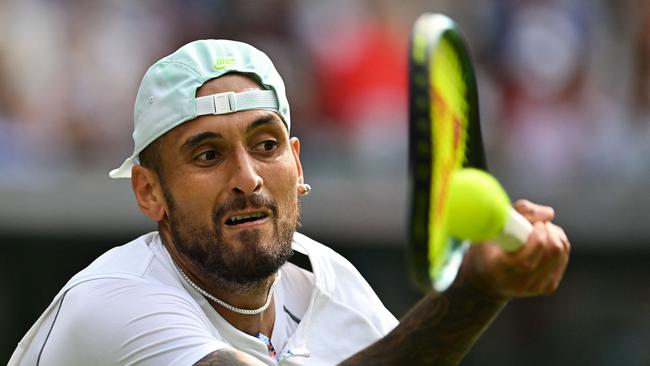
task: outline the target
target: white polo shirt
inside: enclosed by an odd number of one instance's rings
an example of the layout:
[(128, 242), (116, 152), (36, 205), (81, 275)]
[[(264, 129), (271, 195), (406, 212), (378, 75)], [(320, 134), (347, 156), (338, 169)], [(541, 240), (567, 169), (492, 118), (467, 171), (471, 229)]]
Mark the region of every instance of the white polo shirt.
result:
[(123, 246), (109, 250), (68, 282), (22, 340), (9, 361), (9, 365), (191, 365), (210, 353), (223, 348), (234, 348), (247, 353), (270, 365), (334, 365), (381, 338), (399, 323), (383, 305), (367, 283), (350, 263), (332, 250), (299, 233), (294, 234), (293, 250), (309, 257), (311, 272), (288, 262), (280, 269), (281, 277), (275, 292), (276, 319), (270, 340), (277, 354), (277, 361), (270, 356), (266, 341), (244, 333), (233, 327), (214, 310), (207, 300), (184, 281), (174, 266), (157, 232), (151, 232)]

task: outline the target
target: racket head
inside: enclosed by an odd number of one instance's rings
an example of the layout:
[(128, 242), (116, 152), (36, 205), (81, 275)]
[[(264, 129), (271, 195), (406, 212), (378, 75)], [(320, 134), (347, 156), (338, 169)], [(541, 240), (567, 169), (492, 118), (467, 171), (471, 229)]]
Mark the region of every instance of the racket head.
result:
[(425, 291), (432, 289), (443, 291), (453, 282), (469, 244), (449, 235), (446, 229), (447, 194), (451, 177), (455, 171), (463, 167), (472, 167), (487, 170), (480, 129), (478, 97), (475, 75), (468, 50), (456, 24), (447, 15), (426, 13), (420, 16), (415, 23), (412, 32), (409, 56), (409, 163), (410, 189), (409, 256), (412, 275), (418, 287)]

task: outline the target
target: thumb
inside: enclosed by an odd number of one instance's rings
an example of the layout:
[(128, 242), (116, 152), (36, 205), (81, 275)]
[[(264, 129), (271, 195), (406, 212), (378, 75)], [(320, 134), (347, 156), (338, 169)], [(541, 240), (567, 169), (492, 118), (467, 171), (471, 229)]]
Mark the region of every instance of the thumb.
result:
[(513, 207), (523, 216), (531, 222), (536, 222), (540, 221), (544, 222), (553, 220), (555, 215), (553, 207), (536, 204), (524, 199), (521, 199), (514, 202)]

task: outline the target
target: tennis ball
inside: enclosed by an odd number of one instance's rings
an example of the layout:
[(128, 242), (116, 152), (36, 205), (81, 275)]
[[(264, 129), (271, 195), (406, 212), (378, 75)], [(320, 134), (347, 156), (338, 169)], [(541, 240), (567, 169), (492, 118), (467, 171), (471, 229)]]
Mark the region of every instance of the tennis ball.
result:
[(498, 181), (490, 174), (482, 170), (471, 168), (464, 168), (455, 172), (451, 179), (448, 195), (448, 205), (447, 228), (450, 234), (460, 239), (478, 242), (487, 240), (496, 237), (503, 229), (509, 214), (509, 210), (511, 206), (509, 197)]

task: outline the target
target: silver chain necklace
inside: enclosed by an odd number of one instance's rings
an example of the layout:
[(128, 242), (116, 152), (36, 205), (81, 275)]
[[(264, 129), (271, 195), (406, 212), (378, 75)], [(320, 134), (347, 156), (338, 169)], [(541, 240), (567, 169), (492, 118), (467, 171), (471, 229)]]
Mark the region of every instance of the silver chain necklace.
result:
[(244, 309), (236, 307), (221, 300), (210, 294), (192, 281), (179, 266), (178, 267), (174, 261), (174, 265), (180, 273), (186, 282), (193, 288), (204, 296), (220, 305), (221, 306), (231, 311), (239, 314), (248, 315), (255, 315), (261, 313), (266, 310), (269, 306), (273, 297), (274, 289), (280, 278), (280, 272), (278, 271), (276, 276), (268, 291), (267, 298), (265, 304), (259, 308), (255, 309)]

